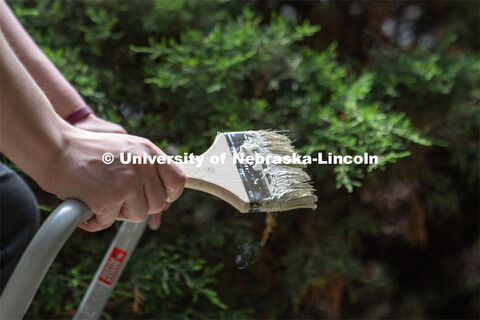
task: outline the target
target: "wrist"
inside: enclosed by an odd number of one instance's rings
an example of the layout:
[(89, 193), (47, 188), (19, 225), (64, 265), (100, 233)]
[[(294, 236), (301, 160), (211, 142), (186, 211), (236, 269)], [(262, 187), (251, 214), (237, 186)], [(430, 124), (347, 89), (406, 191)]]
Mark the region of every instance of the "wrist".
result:
[(68, 115), (65, 117), (65, 121), (73, 125), (83, 119), (91, 115), (95, 115), (95, 113), (87, 104), (76, 109)]
[(80, 134), (78, 129), (68, 124), (59, 118), (56, 129), (58, 133), (55, 138), (45, 144), (45, 148), (39, 157), (37, 157), (31, 174), (29, 174), (39, 185), (44, 190), (48, 192), (55, 193), (55, 187), (56, 183), (61, 177), (64, 170), (74, 159), (69, 159), (68, 155), (71, 149), (75, 148), (75, 141), (79, 138)]
[(72, 125), (78, 128), (79, 128), (79, 125), (85, 122), (89, 122), (93, 120), (99, 119), (96, 115), (95, 113), (90, 113), (73, 124)]

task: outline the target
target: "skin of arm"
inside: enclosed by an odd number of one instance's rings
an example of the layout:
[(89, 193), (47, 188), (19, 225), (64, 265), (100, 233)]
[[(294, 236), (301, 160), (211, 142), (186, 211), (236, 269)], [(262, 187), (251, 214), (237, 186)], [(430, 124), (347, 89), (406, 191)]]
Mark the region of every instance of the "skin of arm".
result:
[[(46, 95), (56, 112), (64, 119), (77, 108), (85, 105), (85, 103), (80, 95), (63, 76), (36, 44), (14, 15), (6, 3), (2, 0), (0, 0), (0, 26), (3, 33), (10, 46), (15, 53), (17, 57)], [(92, 114), (75, 123), (76, 127), (89, 131), (127, 133), (122, 127), (99, 118)]]
[(79, 226), (88, 231), (97, 231), (110, 226), (115, 220), (142, 221), (147, 215), (160, 212), (171, 202), (177, 199), (183, 190), (186, 179), (185, 173), (175, 164), (167, 165), (122, 165), (118, 160), (107, 166), (100, 159), (105, 152), (110, 152), (118, 159), (120, 152), (130, 152), (137, 155), (166, 155), (147, 139), (123, 134), (88, 132), (69, 125), (56, 114), (48, 99), (19, 61), (0, 31), (0, 151), (39, 184), (41, 188), (56, 195), (62, 199), (72, 198), (82, 200), (96, 216)]

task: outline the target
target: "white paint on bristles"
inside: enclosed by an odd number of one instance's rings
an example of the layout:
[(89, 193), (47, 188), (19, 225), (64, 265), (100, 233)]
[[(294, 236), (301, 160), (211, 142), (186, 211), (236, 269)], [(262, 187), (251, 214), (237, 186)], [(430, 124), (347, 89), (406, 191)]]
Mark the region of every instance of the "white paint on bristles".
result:
[[(258, 163), (252, 168), (257, 171), (262, 171), (263, 177), (270, 176), (271, 182), (270, 186), (271, 198), (265, 199), (261, 202), (262, 207), (269, 208), (269, 211), (283, 211), (301, 208), (308, 208), (315, 209), (317, 198), (309, 175), (303, 170), (306, 166), (302, 164), (282, 164), (264, 163), (264, 166)], [(259, 130), (261, 131), (249, 131), (245, 132), (250, 139), (241, 146), (240, 151), (247, 155), (253, 156), (257, 152), (266, 157), (267, 155), (292, 156), (293, 153), (298, 153), (294, 148), (290, 139), (286, 136), (275, 131)]]

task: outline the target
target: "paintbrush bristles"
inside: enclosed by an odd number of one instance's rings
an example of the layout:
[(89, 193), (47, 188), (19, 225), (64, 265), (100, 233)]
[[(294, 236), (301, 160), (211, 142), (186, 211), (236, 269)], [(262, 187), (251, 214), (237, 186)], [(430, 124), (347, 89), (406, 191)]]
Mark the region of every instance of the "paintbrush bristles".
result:
[[(271, 209), (269, 211), (283, 211), (301, 208), (308, 208), (315, 209), (317, 199), (310, 177), (302, 168), (307, 167), (302, 163), (280, 164), (266, 163), (267, 169), (265, 171), (270, 175), (271, 181), (271, 186), (272, 199), (267, 199), (262, 203), (262, 207)], [(260, 130), (261, 131), (250, 131), (246, 134), (252, 139), (248, 142), (259, 146), (257, 150), (263, 157), (276, 155), (281, 156), (291, 156), (298, 153), (293, 146), (291, 140), (286, 136), (277, 132)]]

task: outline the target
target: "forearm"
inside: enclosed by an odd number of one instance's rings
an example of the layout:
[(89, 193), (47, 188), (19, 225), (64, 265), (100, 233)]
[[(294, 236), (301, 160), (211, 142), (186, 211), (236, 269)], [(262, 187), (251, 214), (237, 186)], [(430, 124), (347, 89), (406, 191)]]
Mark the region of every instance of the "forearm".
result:
[(76, 129), (64, 122), (55, 112), (44, 94), (19, 61), (0, 32), (0, 104), (1, 108), (0, 125), (0, 151), (40, 184), (43, 175), (48, 175), (49, 165), (55, 158), (60, 156), (61, 150), (65, 146), (68, 133)]
[(39, 48), (16, 18), (3, 0), (0, 0), (0, 25), (6, 39), (18, 58), (46, 95), (55, 110), (60, 116), (64, 118), (77, 108), (85, 104), (83, 99)]

